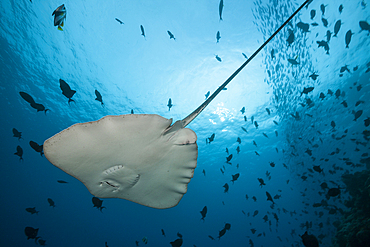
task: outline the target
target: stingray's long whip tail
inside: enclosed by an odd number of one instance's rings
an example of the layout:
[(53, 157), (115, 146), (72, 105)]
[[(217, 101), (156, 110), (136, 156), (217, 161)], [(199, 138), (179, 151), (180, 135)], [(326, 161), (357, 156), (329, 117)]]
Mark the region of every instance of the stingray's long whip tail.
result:
[(291, 21), (294, 16), (309, 2), (313, 0), (306, 0), (285, 22), (260, 46), (235, 72), (206, 100), (206, 101), (190, 114), (181, 121), (183, 125), (183, 127), (185, 127), (198, 115), (202, 112), (205, 108), (228, 84), (254, 57), (274, 38), (285, 25)]

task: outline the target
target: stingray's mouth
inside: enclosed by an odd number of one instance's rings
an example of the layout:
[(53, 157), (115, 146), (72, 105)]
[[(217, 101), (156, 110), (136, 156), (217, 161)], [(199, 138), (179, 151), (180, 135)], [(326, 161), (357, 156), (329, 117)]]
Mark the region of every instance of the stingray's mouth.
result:
[(114, 188), (118, 188), (119, 187), (112, 184), (107, 181), (103, 181), (103, 182), (100, 183), (103, 184), (104, 183)]

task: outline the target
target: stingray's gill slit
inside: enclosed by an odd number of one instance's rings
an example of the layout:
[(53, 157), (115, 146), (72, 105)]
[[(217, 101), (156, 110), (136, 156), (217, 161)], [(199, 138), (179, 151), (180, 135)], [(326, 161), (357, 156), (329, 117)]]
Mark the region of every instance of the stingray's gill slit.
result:
[(112, 173), (116, 172), (120, 169), (124, 168), (124, 165), (118, 165), (114, 166), (110, 168), (105, 170), (104, 172), (107, 176), (108, 175)]
[[(190, 180), (193, 176), (197, 163), (198, 152), (197, 137), (194, 131), (185, 127), (201, 113), (211, 102), (231, 81), (269, 42), (310, 0), (306, 0), (275, 32), (272, 36), (268, 39), (201, 105), (185, 118), (177, 121), (171, 127), (172, 119), (167, 119), (155, 114), (132, 114), (116, 116), (106, 116), (96, 121), (76, 124), (58, 133), (45, 141), (43, 146), (45, 157), (54, 165), (82, 182), (94, 196), (104, 198), (122, 198), (146, 206), (159, 209), (170, 208), (176, 206), (187, 191)], [(33, 99), (23, 93), (23, 97), (27, 102), (32, 103)], [(111, 164), (115, 164), (112, 168)]]

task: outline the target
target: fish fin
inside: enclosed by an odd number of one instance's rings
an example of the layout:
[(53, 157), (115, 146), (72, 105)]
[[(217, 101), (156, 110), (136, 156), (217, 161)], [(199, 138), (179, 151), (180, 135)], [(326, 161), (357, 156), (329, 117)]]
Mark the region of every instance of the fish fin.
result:
[(62, 27), (60, 26), (58, 26), (58, 30), (63, 31)]

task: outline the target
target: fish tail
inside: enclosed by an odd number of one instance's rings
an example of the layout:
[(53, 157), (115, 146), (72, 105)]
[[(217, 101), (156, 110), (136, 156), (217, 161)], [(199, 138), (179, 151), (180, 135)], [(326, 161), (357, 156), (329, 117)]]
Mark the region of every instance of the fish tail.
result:
[(45, 114), (46, 116), (46, 112), (51, 110), (49, 109), (45, 109), (44, 112), (45, 110)]
[(71, 103), (69, 102), (74, 102), (75, 104), (75, 101), (74, 100), (70, 98), (68, 102), (69, 105)]
[(58, 30), (63, 31), (62, 27), (60, 26), (58, 26)]

